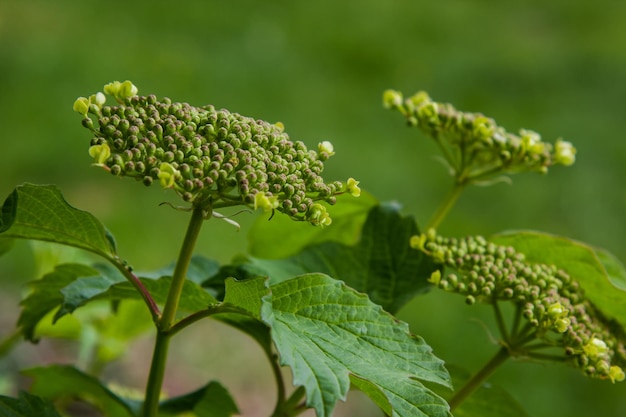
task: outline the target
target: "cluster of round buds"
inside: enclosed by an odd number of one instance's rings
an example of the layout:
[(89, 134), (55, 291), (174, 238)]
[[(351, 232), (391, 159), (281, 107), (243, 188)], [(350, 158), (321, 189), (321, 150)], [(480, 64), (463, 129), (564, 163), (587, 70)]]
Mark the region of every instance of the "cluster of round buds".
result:
[(568, 166), (574, 163), (576, 150), (569, 142), (558, 140), (554, 145), (542, 141), (538, 133), (528, 130), (521, 130), (518, 135), (508, 132), (493, 120), (479, 113), (458, 112), (451, 104), (435, 102), (423, 91), (405, 99), (399, 91), (387, 90), (382, 97), (384, 106), (398, 111), (405, 116), (409, 125), (418, 127), (427, 135), (436, 140), (444, 149), (444, 156), (450, 165), (455, 175), (467, 181), (483, 181), (487, 178), (497, 174), (527, 171), (536, 171), (545, 173), (550, 166), (558, 164)]
[[(149, 186), (156, 181), (163, 187), (175, 190), (184, 200), (196, 207), (216, 208), (240, 205), (285, 213), (293, 219), (307, 221), (315, 225), (325, 226), (331, 224), (331, 219), (321, 201), (334, 205), (337, 194), (348, 193), (354, 196), (360, 196), (359, 182), (351, 178), (344, 182), (337, 181), (326, 183), (321, 175), (325, 161), (335, 153), (332, 144), (327, 141), (319, 143), (317, 151), (307, 149), (302, 142), (290, 140), (281, 123), (273, 124), (215, 108), (210, 105), (199, 107), (173, 102), (169, 98), (157, 99), (155, 95), (137, 96), (138, 90), (130, 81), (110, 83), (104, 87), (104, 93), (78, 98), (74, 104), (74, 110), (84, 116), (83, 125), (93, 133), (89, 152), (95, 164), (104, 168), (114, 175), (132, 177)], [(114, 97), (117, 103), (111, 106), (106, 106), (106, 95)]]
[(626, 365), (626, 334), (619, 324), (605, 318), (585, 296), (577, 281), (573, 280), (566, 272), (552, 265), (528, 262), (523, 255), (511, 247), (493, 244), (480, 237), (469, 237), (460, 239), (437, 236), (432, 232), (412, 237), (411, 246), (426, 253), (438, 264), (453, 271), (444, 275), (438, 269), (430, 278), (431, 283), (444, 290), (464, 295), (468, 304), (479, 302), (494, 304), (499, 301), (510, 301), (517, 305), (523, 316), (534, 330), (534, 335), (550, 346), (562, 349), (565, 358), (591, 376), (610, 379), (614, 382), (624, 380), (625, 375), (623, 369)]

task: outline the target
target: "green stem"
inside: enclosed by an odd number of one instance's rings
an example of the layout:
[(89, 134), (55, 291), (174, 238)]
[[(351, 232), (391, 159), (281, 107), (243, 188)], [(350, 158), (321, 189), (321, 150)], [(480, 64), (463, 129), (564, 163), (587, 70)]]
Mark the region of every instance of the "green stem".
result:
[(477, 373), (459, 390), (455, 394), (449, 402), (451, 411), (458, 407), (466, 398), (482, 385), (482, 384), (495, 370), (499, 366), (507, 360), (510, 357), (508, 349), (502, 346), (493, 358)]
[(165, 368), (169, 344), (170, 335), (159, 331), (157, 333), (148, 381), (142, 414), (145, 417), (157, 417), (161, 390), (165, 372)]
[(159, 309), (156, 303), (147, 289), (139, 279), (136, 275), (133, 274), (130, 268), (126, 265), (118, 258), (113, 260), (113, 263), (117, 268), (126, 278), (137, 291), (139, 292), (151, 313), (154, 322), (157, 323), (159, 319), (161, 314)]
[(157, 417), (161, 389), (164, 377), (169, 343), (171, 336), (170, 330), (174, 323), (181, 293), (186, 279), (187, 272), (199, 233), (204, 220), (204, 207), (195, 207), (193, 211), (174, 271), (163, 313), (157, 324), (157, 332), (150, 372), (146, 389), (145, 400), (141, 416), (146, 417)]
[(494, 298), (493, 305), (497, 324), (503, 340), (509, 340), (509, 335), (505, 325), (503, 316), (499, 306), (498, 301)]
[(204, 209), (201, 207), (195, 207), (193, 211), (178, 259), (176, 264), (167, 298), (159, 325), (160, 331), (168, 331), (174, 322), (179, 302), (180, 297), (186, 278), (187, 272), (199, 233), (204, 220)]
[(443, 202), (438, 208), (433, 217), (427, 226), (425, 230), (433, 229), (437, 229), (437, 228), (443, 220), (454, 205), (458, 199), (466, 184), (457, 182), (451, 192), (446, 198)]
[(275, 407), (271, 417), (282, 417), (284, 412), (285, 402), (285, 385), (280, 366), (278, 362), (277, 356), (272, 352), (271, 347), (264, 347), (264, 350), (272, 368), (275, 377), (277, 388), (277, 399)]

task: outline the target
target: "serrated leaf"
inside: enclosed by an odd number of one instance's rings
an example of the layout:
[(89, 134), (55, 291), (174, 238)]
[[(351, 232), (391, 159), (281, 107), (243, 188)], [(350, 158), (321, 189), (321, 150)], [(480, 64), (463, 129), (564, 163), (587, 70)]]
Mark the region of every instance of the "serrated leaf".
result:
[(238, 281), (233, 278), (228, 278), (225, 283), (226, 289), (224, 303), (236, 306), (247, 312), (253, 317), (260, 320), (260, 315), (262, 304), (261, 298), (270, 292), (267, 286), (266, 279), (260, 277), (242, 281)]
[(421, 338), (410, 333), (407, 324), (399, 321), (372, 302), (363, 294), (359, 294), (341, 282), (322, 274), (308, 274), (269, 286), (272, 294), (263, 297), (262, 318), (271, 328), (272, 338), (280, 355), (282, 364), (291, 366), (295, 385), (303, 385), (307, 394), (307, 405), (315, 409), (318, 417), (330, 416), (337, 400), (344, 400), (350, 384), (350, 374), (376, 385), (392, 406), (394, 417), (441, 416), (450, 416), (447, 403), (422, 384), (419, 380), (450, 386), (449, 376), (441, 360), (434, 356), (431, 349)]
[(332, 219), (332, 224), (327, 228), (313, 227), (308, 222), (295, 222), (286, 216), (273, 216), (269, 222), (267, 217), (259, 217), (252, 226), (248, 234), (248, 251), (252, 256), (269, 259), (275, 259), (282, 258), (296, 254), (308, 245), (328, 241), (335, 241), (349, 245), (355, 243), (358, 239), (360, 231), (369, 210), (377, 204), (377, 200), (370, 194), (363, 191), (360, 197), (356, 198), (348, 194), (344, 194), (337, 197), (337, 203), (328, 209)]
[[(586, 296), (606, 317), (615, 319), (622, 327), (626, 327), (626, 292), (623, 287), (623, 266), (613, 256), (602, 250), (602, 254), (598, 257), (598, 250), (583, 243), (567, 238), (534, 231), (522, 231), (520, 232), (507, 232), (494, 236), (490, 240), (497, 244), (511, 246), (525, 255), (528, 262), (542, 263), (556, 266), (565, 271), (574, 279), (578, 281)], [(612, 277), (608, 274), (602, 259), (615, 275)]]
[(249, 335), (257, 341), (264, 350), (271, 351), (271, 341), (269, 329), (261, 320), (262, 297), (269, 294), (269, 290), (266, 279), (261, 277), (251, 279), (242, 281), (238, 281), (232, 278), (226, 279), (226, 293), (223, 305), (230, 305), (241, 309), (241, 314), (233, 313), (217, 314), (214, 318), (232, 326)]
[(63, 300), (62, 289), (76, 280), (82, 277), (90, 277), (98, 274), (97, 270), (81, 264), (60, 264), (53, 271), (47, 274), (39, 280), (33, 281), (28, 284), (33, 291), (21, 302), (22, 310), (17, 325), (21, 328), (25, 338), (31, 341), (36, 341), (34, 332), (37, 325), (47, 314), (62, 304)]
[(420, 233), (412, 217), (402, 217), (396, 205), (382, 205), (371, 208), (361, 233), (361, 238), (356, 245), (350, 246), (335, 242), (327, 242), (310, 246), (294, 256), (280, 260), (250, 259), (250, 264), (242, 266), (247, 276), (262, 275), (269, 276), (272, 283), (283, 281), (297, 275), (313, 272), (320, 272), (341, 280), (354, 289), (368, 294), (371, 300), (392, 313), (396, 312), (416, 295), (427, 290), (431, 287), (428, 281), (431, 274), (437, 267), (429, 257), (409, 246), (410, 237)]
[(17, 399), (0, 395), (0, 416), (5, 417), (62, 417), (55, 409), (49, 401), (34, 395), (21, 391)]
[(115, 256), (115, 248), (112, 237), (102, 224), (90, 213), (74, 208), (66, 202), (58, 188), (52, 185), (41, 185), (25, 184), (15, 188), (5, 201), (0, 212), (0, 233), (2, 237), (39, 240), (53, 242), (80, 248), (111, 259)]
[(365, 394), (384, 412), (386, 416), (392, 415), (393, 411), (392, 406), (389, 400), (381, 390), (373, 383), (365, 379), (358, 377), (354, 374), (350, 374), (350, 380), (351, 384)]
[(67, 398), (80, 398), (102, 410), (107, 417), (135, 417), (129, 405), (105, 386), (97, 379), (71, 366), (53, 365), (48, 367), (32, 368), (21, 372), (25, 375), (34, 378), (31, 390), (34, 394), (50, 399)]

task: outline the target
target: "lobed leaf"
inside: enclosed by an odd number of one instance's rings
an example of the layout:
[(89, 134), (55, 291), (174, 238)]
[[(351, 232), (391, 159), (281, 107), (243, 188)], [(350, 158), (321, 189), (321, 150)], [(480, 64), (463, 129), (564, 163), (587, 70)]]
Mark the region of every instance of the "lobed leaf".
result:
[(5, 396), (0, 396), (0, 415), (3, 417), (61, 417), (61, 415), (55, 410), (53, 405), (48, 401), (24, 391), (21, 391), (17, 399)]
[(497, 244), (511, 246), (525, 255), (527, 260), (531, 262), (555, 265), (566, 272), (574, 279), (578, 281), (586, 296), (607, 318), (615, 319), (622, 327), (626, 327), (626, 271), (624, 267), (613, 255), (602, 249), (597, 249), (580, 242), (567, 238), (534, 231), (523, 231), (519, 232), (507, 232), (494, 236), (490, 240)]
[(53, 365), (46, 367), (41, 367), (24, 370), (23, 374), (34, 379), (31, 390), (34, 394), (48, 399), (69, 398), (79, 398), (97, 407), (108, 417), (135, 417), (131, 406), (101, 383), (98, 379), (79, 370), (72, 366), (60, 365)]
[(30, 282), (29, 285), (33, 291), (21, 302), (22, 310), (17, 324), (27, 340), (36, 341), (35, 333), (35, 329), (38, 323), (49, 313), (61, 305), (64, 301), (64, 297), (61, 290), (73, 282), (82, 277), (90, 277), (98, 275), (98, 271), (85, 265), (79, 264), (62, 264), (55, 267), (53, 271), (43, 276), (41, 279)]
[(420, 251), (414, 250), (409, 246), (410, 237), (420, 233), (413, 218), (401, 216), (396, 205), (380, 205), (371, 209), (361, 232), (361, 237), (357, 244), (350, 246), (337, 242), (325, 242), (307, 247), (302, 252), (287, 258), (278, 260), (254, 258), (249, 259), (249, 263), (241, 266), (244, 276), (267, 275), (272, 283), (283, 281), (295, 276), (311, 272), (320, 272), (341, 280), (354, 289), (368, 294), (371, 300), (390, 312), (395, 313), (416, 295), (427, 290), (431, 287), (428, 280), (432, 272), (437, 268), (430, 258)]
[(109, 259), (114, 258), (116, 250), (113, 237), (97, 219), (89, 213), (75, 208), (68, 204), (57, 187), (52, 185), (42, 185), (24, 184), (15, 188), (5, 201), (0, 212), (0, 237), (17, 238), (47, 241), (77, 247), (95, 253)]
[(420, 337), (411, 335), (406, 324), (397, 320), (368, 299), (366, 295), (358, 293), (341, 282), (322, 274), (309, 274), (293, 278), (270, 286), (271, 293), (263, 298), (262, 320), (270, 326), (273, 341), (280, 355), (282, 364), (290, 366), (293, 372), (294, 384), (303, 386), (307, 394), (307, 405), (315, 409), (318, 417), (330, 416), (337, 400), (344, 400), (350, 385), (350, 375), (368, 382), (356, 382), (361, 388), (386, 410), (381, 395), (390, 403), (393, 417), (450, 416), (447, 403), (419, 381), (427, 381), (450, 387), (449, 377), (442, 361), (433, 355), (431, 349)]

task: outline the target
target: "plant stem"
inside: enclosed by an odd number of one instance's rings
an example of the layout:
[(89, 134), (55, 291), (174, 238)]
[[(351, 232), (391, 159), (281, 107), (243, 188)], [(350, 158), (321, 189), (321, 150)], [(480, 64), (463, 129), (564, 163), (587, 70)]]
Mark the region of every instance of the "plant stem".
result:
[(113, 263), (118, 269), (136, 289), (139, 292), (150, 311), (154, 322), (157, 323), (161, 315), (160, 311), (156, 303), (147, 289), (139, 279), (137, 276), (132, 273), (128, 266), (118, 259), (114, 259)]
[(508, 349), (503, 346), (498, 351), (481, 370), (477, 373), (459, 390), (454, 395), (449, 402), (451, 411), (458, 407), (468, 396), (481, 386), (482, 383), (494, 372), (496, 368), (506, 361), (510, 356)]
[(168, 331), (174, 322), (179, 302), (180, 297), (186, 278), (187, 272), (199, 233), (204, 220), (204, 209), (201, 207), (195, 207), (193, 211), (175, 268), (167, 298), (159, 325), (159, 330), (164, 331)]
[(199, 206), (194, 208), (179, 255), (173, 275), (163, 313), (157, 324), (157, 333), (146, 391), (145, 400), (142, 412), (142, 417), (157, 417), (159, 404), (160, 393), (164, 377), (169, 343), (171, 337), (170, 330), (174, 323), (181, 293), (186, 279), (187, 272), (199, 233), (204, 220), (204, 208)]
[(451, 192), (446, 198), (443, 202), (438, 208), (433, 217), (427, 226), (426, 230), (432, 229), (436, 229), (440, 224), (454, 205), (458, 199), (466, 184), (457, 182)]

